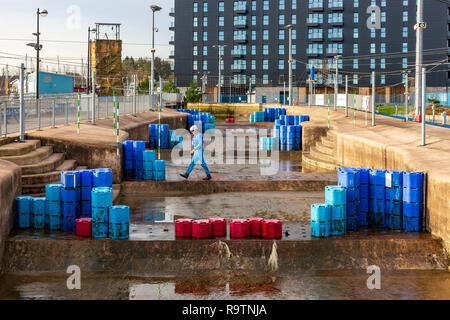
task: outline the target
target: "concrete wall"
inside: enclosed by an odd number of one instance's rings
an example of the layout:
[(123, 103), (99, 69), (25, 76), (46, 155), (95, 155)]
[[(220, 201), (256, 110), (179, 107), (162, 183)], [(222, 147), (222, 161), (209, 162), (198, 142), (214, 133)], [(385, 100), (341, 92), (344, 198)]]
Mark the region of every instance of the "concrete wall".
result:
[(21, 169), (16, 165), (8, 161), (0, 160), (0, 272), (2, 271), (4, 250), (7, 238), (14, 224), (14, 199), (21, 194)]

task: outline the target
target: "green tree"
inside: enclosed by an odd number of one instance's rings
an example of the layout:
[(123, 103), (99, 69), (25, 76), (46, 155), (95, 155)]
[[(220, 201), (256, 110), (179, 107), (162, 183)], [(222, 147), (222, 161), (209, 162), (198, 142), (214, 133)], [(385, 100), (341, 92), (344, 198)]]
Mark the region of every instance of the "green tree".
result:
[(164, 84), (163, 88), (163, 92), (170, 93), (180, 93), (180, 91), (170, 79), (166, 84)]
[(140, 81), (137, 87), (138, 92), (136, 93), (139, 94), (149, 94), (149, 81), (148, 77), (141, 81)]
[(189, 88), (187, 89), (186, 94), (187, 101), (191, 103), (200, 101), (202, 97), (202, 93), (200, 88), (195, 80), (192, 80), (192, 81)]

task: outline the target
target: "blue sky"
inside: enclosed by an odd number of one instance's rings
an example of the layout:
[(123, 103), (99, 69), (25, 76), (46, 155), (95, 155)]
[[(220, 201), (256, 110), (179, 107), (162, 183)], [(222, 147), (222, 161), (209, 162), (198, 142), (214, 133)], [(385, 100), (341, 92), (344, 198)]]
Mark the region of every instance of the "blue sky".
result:
[[(27, 54), (35, 58), (36, 52), (25, 44), (31, 41), (17, 41), (9, 39), (23, 39), (32, 40), (36, 37), (31, 35), (36, 29), (36, 8), (48, 9), (48, 16), (40, 19), (41, 37), (44, 46), (40, 56), (47, 58), (55, 58), (59, 56), (61, 60), (81, 64), (81, 58), (86, 59), (87, 45), (87, 28), (97, 22), (104, 22), (121, 23), (121, 38), (123, 42), (123, 56), (150, 57), (150, 53), (152, 13), (149, 4), (156, 4), (162, 7), (162, 11), (156, 13), (155, 25), (159, 30), (155, 37), (156, 55), (167, 59), (172, 48), (168, 44), (170, 37), (173, 33), (168, 28), (172, 19), (169, 15), (170, 8), (174, 6), (174, 0), (154, 0), (150, 1), (138, 0), (17, 0), (4, 3), (0, 12), (0, 68), (2, 69), (6, 63), (18, 66), (22, 61), (15, 59), (6, 59), (4, 53), (10, 53), (23, 56)], [(70, 43), (44, 42), (47, 40), (81, 41), (84, 43)], [(148, 44), (150, 45), (135, 45), (131, 43)], [(55, 64), (50, 64), (49, 69), (53, 68)]]

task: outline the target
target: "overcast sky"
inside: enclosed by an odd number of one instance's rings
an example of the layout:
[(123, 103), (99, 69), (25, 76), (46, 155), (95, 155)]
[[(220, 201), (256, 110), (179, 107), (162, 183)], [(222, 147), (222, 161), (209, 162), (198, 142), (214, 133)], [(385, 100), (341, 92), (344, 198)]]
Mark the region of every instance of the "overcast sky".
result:
[[(174, 0), (153, 0), (149, 1), (141, 0), (12, 0), (8, 1), (2, 0), (2, 10), (0, 10), (0, 70), (4, 68), (6, 63), (18, 66), (22, 61), (22, 57), (13, 60), (5, 58), (5, 53), (35, 57), (36, 51), (32, 48), (25, 45), (30, 42), (35, 42), (35, 37), (31, 34), (36, 31), (36, 8), (46, 9), (49, 13), (47, 17), (40, 19), (41, 36), (43, 47), (40, 57), (53, 58), (60, 57), (62, 63), (81, 64), (81, 58), (87, 59), (87, 28), (95, 23), (121, 23), (121, 39), (123, 43), (123, 56), (144, 57), (150, 57), (151, 41), (151, 30), (152, 14), (149, 4), (156, 4), (162, 7), (162, 11), (156, 13), (155, 25), (159, 30), (155, 37), (156, 55), (167, 59), (172, 48), (168, 43), (173, 32), (169, 31), (170, 21), (174, 19), (169, 16), (169, 11), (174, 5)], [(74, 43), (58, 42), (46, 42), (45, 40), (74, 41)], [(57, 65), (49, 63), (50, 70)], [(149, 44), (147, 45), (134, 45), (137, 44)]]

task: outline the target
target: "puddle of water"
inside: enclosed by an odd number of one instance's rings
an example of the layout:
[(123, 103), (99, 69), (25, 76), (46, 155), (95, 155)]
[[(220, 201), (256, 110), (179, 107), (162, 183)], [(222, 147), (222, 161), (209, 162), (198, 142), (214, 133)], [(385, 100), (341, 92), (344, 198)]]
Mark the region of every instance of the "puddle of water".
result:
[(110, 273), (92, 274), (87, 273), (82, 275), (81, 290), (68, 290), (66, 286), (67, 274), (53, 274), (33, 276), (4, 275), (0, 277), (0, 299), (78, 299), (151, 300), (178, 300), (191, 299), (199, 300), (206, 299), (221, 300), (236, 299), (257, 300), (274, 299), (330, 300), (337, 299), (390, 299), (399, 300), (422, 299), (450, 299), (450, 273), (446, 271), (402, 271), (381, 273), (381, 290), (368, 290), (367, 285), (368, 276), (365, 270), (356, 270), (352, 271), (325, 271), (287, 275), (279, 275), (263, 274), (259, 275), (245, 274), (214, 274), (144, 277), (135, 277)]
[(275, 218), (287, 221), (308, 222), (310, 214), (310, 206), (311, 204), (323, 201), (323, 192), (244, 192), (240, 193), (211, 194), (194, 196), (162, 197), (157, 197), (122, 195), (119, 199), (120, 204), (130, 206), (130, 217), (131, 223), (169, 223), (181, 217), (186, 217), (195, 219), (208, 218), (218, 216), (229, 219), (244, 217), (250, 217)]

